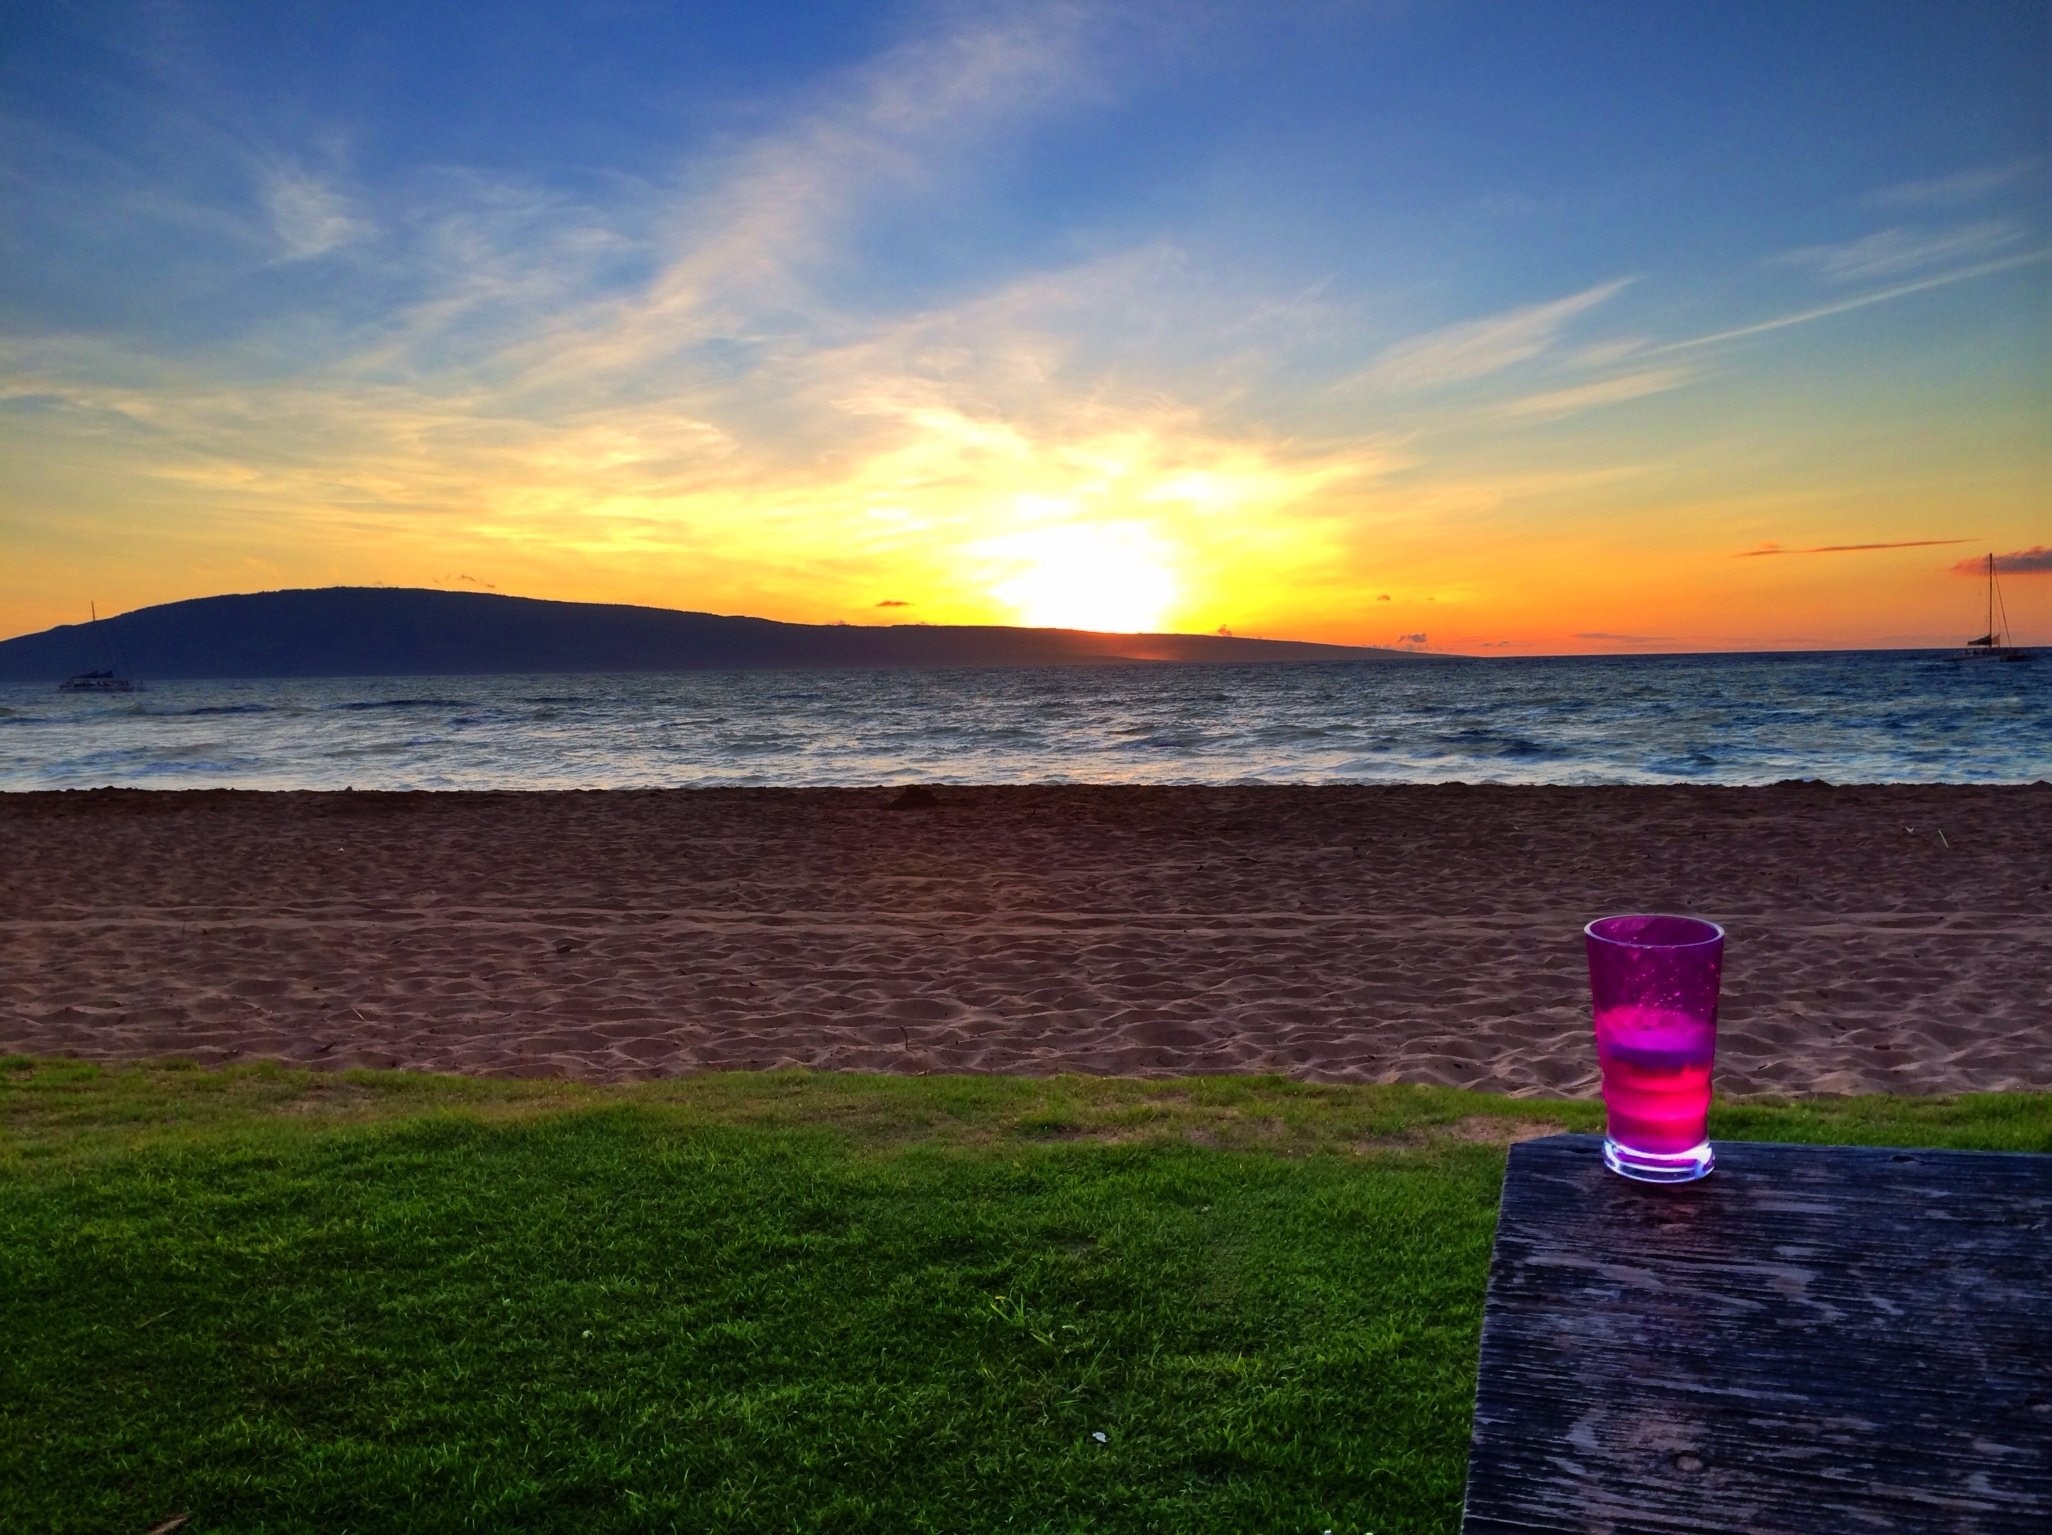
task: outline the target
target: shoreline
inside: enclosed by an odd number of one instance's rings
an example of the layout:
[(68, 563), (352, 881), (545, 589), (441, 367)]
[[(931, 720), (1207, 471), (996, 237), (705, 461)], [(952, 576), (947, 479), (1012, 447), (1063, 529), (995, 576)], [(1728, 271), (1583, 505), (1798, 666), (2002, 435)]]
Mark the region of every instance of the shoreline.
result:
[(1562, 1097), (1595, 1091), (1579, 930), (1588, 917), (1634, 908), (1694, 911), (1730, 932), (1717, 1084), (1724, 1093), (1929, 1093), (2052, 1088), (2052, 786), (1852, 786), (1788, 783), (1761, 788), (1476, 786), (940, 787), (930, 808), (893, 809), (894, 788), (396, 792), (184, 790), (37, 791), (0, 794), (0, 834), (11, 854), (0, 896), (0, 1052), (102, 1059), (256, 1060), (607, 1080), (780, 1066), (895, 1072), (1275, 1073), (1311, 1081), (1412, 1081)]

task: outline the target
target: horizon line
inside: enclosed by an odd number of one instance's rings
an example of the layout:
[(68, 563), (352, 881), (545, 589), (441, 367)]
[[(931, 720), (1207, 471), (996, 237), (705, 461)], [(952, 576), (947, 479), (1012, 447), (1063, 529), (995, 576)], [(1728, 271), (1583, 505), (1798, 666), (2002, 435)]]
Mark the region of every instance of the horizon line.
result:
[[(1032, 634), (1072, 634), (1103, 638), (1215, 640), (1371, 652), (1381, 655), (1474, 661), (1631, 658), (1652, 659), (1713, 655), (1742, 656), (1869, 653), (1944, 653), (1964, 648), (1964, 641), (1906, 645), (1879, 643), (1724, 645), (1713, 642), (1692, 648), (1567, 651), (1522, 651), (1516, 654), (1490, 654), (1488, 650), (1518, 642), (1485, 642), (1479, 651), (1352, 641), (1307, 639), (1215, 630), (1100, 630), (1067, 626), (910, 620), (881, 623), (844, 619), (808, 621), (635, 602), (615, 602), (436, 586), (409, 586), (375, 582), (265, 588), (253, 591), (218, 592), (149, 603), (110, 615), (0, 637), (0, 645), (63, 630), (117, 622), (144, 612), (196, 602), (345, 591), (465, 597), (598, 608), (623, 609), (750, 622), (817, 630), (841, 628), (882, 631), (916, 628)], [(1129, 664), (1180, 665), (1208, 663), (1134, 660)], [(912, 669), (928, 669), (930, 663), (901, 663)], [(412, 675), (468, 675), (463, 673), (420, 673)]]

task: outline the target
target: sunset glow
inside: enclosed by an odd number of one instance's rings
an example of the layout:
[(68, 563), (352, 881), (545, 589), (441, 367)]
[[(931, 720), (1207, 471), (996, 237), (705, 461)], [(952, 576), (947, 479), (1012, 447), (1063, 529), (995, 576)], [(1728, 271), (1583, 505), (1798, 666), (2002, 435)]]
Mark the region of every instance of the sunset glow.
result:
[(1160, 630), (1176, 596), (1176, 582), (1159, 555), (1129, 529), (1085, 526), (1052, 529), (1000, 541), (992, 551), (1020, 567), (992, 589), (993, 595), (1013, 610), (1016, 622), (1026, 625), (1124, 632)]
[(344, 583), (443, 586), (832, 622), (1016, 623), (1248, 633), (1486, 653), (1955, 644), (1972, 629), (1978, 589), (1954, 567), (1988, 551), (2019, 557), (2007, 602), (2022, 637), (2052, 642), (2052, 580), (2022, 556), (2052, 542), (2052, 315), (2043, 7), (1907, 8), (1800, 31), (1769, 7), (1680, 8), (1612, 30), (1513, 7), (1362, 8), (1276, 21), (1261, 7), (1152, 12), (1072, 3), (769, 8), (757, 20), (621, 16), (561, 38), (549, 8), (457, 12), (445, 35), (405, 6), (351, 8), (365, 69), (338, 66), (328, 36), (281, 23), (257, 47), (231, 7), (32, 7), (0, 65), (11, 131), (0, 308), (0, 635), (205, 593)]

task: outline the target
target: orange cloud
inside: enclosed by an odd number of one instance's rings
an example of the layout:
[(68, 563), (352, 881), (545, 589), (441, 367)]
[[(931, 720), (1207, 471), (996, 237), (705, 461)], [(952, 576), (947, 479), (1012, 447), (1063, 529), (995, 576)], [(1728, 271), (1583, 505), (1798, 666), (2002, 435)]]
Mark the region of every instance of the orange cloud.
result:
[(1866, 551), (1954, 545), (1971, 541), (1970, 539), (1920, 540), (1839, 545), (1791, 549), (1769, 541), (1753, 549), (1739, 552), (1732, 557), (1759, 557), (1788, 554), (1813, 554)]

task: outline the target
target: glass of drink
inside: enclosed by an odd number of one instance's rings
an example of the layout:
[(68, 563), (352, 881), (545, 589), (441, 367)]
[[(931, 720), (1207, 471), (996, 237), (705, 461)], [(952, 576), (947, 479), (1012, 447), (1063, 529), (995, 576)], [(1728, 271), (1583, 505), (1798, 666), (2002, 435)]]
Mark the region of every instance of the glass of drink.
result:
[(1649, 1182), (1686, 1182), (1706, 1175), (1715, 1164), (1707, 1132), (1724, 932), (1717, 924), (1695, 918), (1663, 915), (1619, 915), (1591, 921), (1585, 929), (1597, 1045), (1607, 1117), (1605, 1164), (1626, 1177)]

